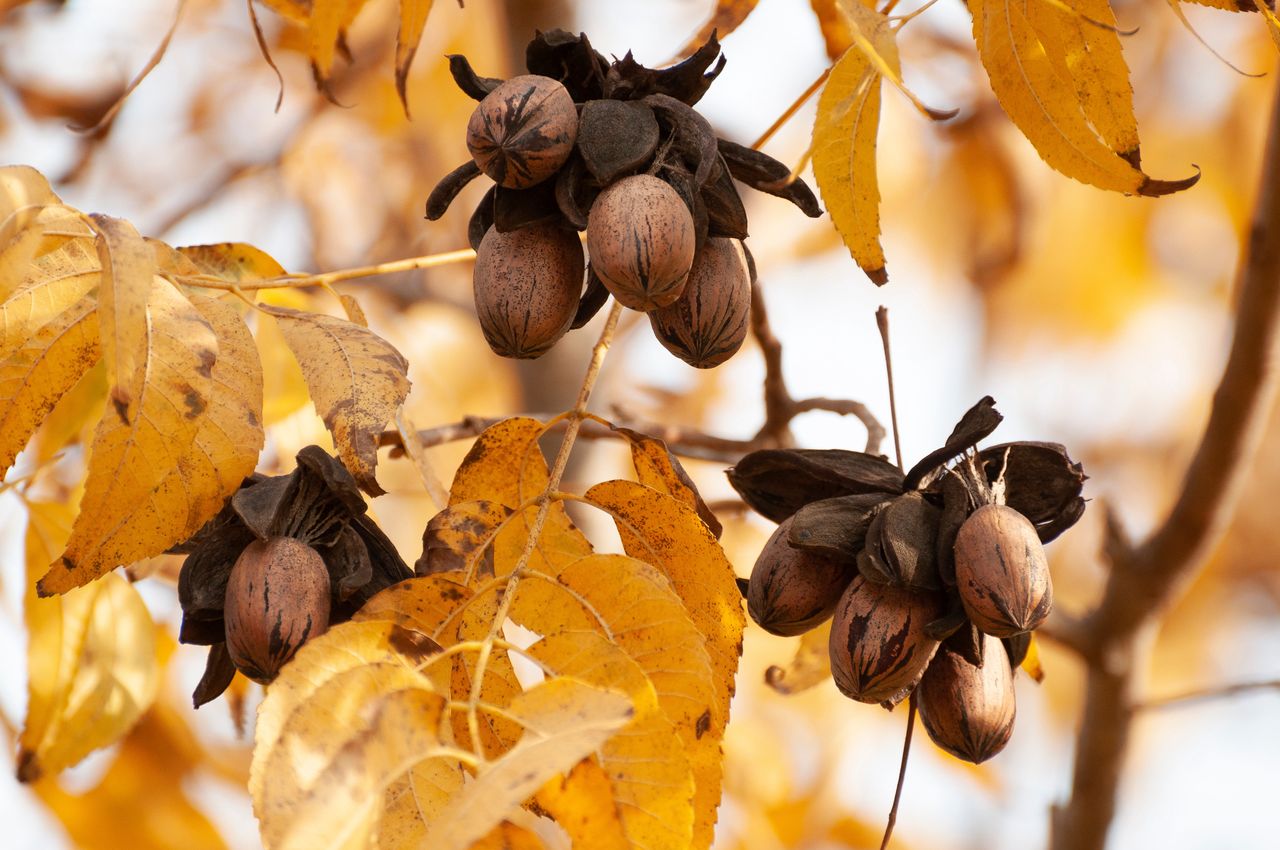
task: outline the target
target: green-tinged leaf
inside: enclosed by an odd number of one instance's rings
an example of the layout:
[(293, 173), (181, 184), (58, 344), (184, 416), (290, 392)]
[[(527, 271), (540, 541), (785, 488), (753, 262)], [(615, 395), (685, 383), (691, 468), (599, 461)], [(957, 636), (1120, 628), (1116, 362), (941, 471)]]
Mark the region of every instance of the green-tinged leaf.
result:
[(30, 516), (26, 539), (26, 556), (29, 582), (25, 605), (28, 640), (28, 702), (26, 722), (19, 737), (18, 778), (25, 783), (75, 764), (92, 751), (116, 742), (134, 725), (154, 700), (159, 680), (153, 622), (137, 591), (122, 577), (115, 575), (55, 599), (40, 599), (35, 594), (34, 577), (56, 556), (69, 536), (71, 509), (63, 504), (32, 503), (29, 507)]
[(300, 366), (316, 409), (333, 437), (340, 458), (364, 491), (375, 496), (384, 493), (375, 478), (378, 436), (407, 396), (410, 386), (405, 359), (391, 344), (368, 329), (343, 319), (281, 307), (262, 306), (262, 310), (275, 318), (280, 331)]

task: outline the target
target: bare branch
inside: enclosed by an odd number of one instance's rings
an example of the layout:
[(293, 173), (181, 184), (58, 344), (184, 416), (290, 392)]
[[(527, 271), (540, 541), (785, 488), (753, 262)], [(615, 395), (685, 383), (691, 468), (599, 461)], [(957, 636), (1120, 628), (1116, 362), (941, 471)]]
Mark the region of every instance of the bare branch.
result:
[(1145, 701), (1134, 707), (1140, 711), (1146, 711), (1178, 708), (1203, 702), (1220, 700), (1254, 692), (1276, 691), (1280, 693), (1280, 679), (1229, 684), (1199, 689), (1183, 693)]
[(1147, 666), (1161, 616), (1194, 579), (1230, 521), (1275, 396), (1275, 370), (1280, 309), (1280, 89), (1270, 121), (1258, 195), (1240, 274), (1236, 329), (1206, 427), (1169, 516), (1148, 539), (1132, 549), (1109, 547), (1114, 562), (1101, 603), (1085, 622), (1092, 643), (1084, 708), (1070, 800), (1055, 814), (1053, 846), (1056, 850), (1100, 850), (1116, 809), (1117, 791), (1134, 718), (1140, 704), (1137, 684)]

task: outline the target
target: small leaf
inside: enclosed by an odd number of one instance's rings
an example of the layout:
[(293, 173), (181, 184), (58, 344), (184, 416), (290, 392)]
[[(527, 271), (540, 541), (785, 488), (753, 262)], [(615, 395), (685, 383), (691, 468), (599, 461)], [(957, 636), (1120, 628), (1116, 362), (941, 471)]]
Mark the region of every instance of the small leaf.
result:
[(370, 330), (342, 319), (280, 307), (262, 306), (262, 310), (277, 319), (277, 325), (298, 362), (317, 410), (334, 439), (340, 458), (364, 491), (375, 496), (383, 493), (374, 476), (377, 459), (377, 437), (408, 395), (407, 361), (395, 348)]
[[(1137, 152), (1112, 150), (1090, 122), (1090, 117), (1078, 97), (1076, 84), (1070, 76), (1064, 77), (1061, 57), (1090, 49), (1077, 43), (1083, 30), (1058, 28), (1049, 32), (1038, 32), (1030, 16), (1028, 4), (1005, 0), (973, 0), (970, 6), (978, 52), (1000, 104), (1048, 165), (1068, 176), (1097, 187), (1132, 194), (1159, 196), (1188, 188), (1199, 180), (1199, 173), (1179, 181), (1152, 180), (1124, 155)], [(1119, 37), (1105, 30), (1094, 36), (1100, 39)], [(1111, 80), (1112, 99), (1125, 93), (1116, 91), (1114, 75)], [(1100, 117), (1104, 110), (1092, 105), (1089, 110)], [(1108, 125), (1108, 134), (1118, 133), (1117, 125)]]
[(785, 695), (796, 694), (828, 680), (831, 676), (829, 648), (831, 620), (827, 621), (802, 635), (793, 658), (786, 666), (770, 666), (765, 673), (765, 681), (771, 688)]
[(43, 327), (18, 350), (0, 364), (0, 476), (9, 469), (17, 455), (64, 395), (71, 390), (100, 357), (96, 304), (92, 298), (84, 298)]
[[(515, 510), (523, 508), (523, 516), (509, 522), (497, 538), (494, 549), (498, 574), (516, 563), (524, 549), (537, 507), (530, 502), (546, 488), (550, 472), (537, 442), (544, 432), (543, 424), (531, 418), (518, 417), (501, 421), (485, 430), (476, 441), (459, 468), (450, 491), (450, 505), (471, 501), (492, 501)], [(557, 502), (551, 506), (537, 546), (530, 557), (530, 567), (555, 573), (555, 565), (569, 563), (592, 553), (592, 546), (570, 520), (561, 503)]]
[(826, 207), (855, 261), (878, 286), (887, 282), (883, 250), (880, 244), (879, 191), (876, 170), (876, 146), (880, 113), (880, 76), (862, 52), (851, 48), (835, 64), (819, 99), (812, 140), (814, 175)]
[(142, 368), (146, 379), (138, 388), (129, 417), (118, 407), (107, 410), (96, 430), (81, 509), (65, 551), (40, 582), (40, 594), (60, 593), (91, 581), (113, 568), (161, 553), (187, 536), (191, 505), (222, 489), (220, 482), (184, 467), (184, 460), (193, 444), (213, 394), (212, 370), (217, 359), (218, 343), (212, 328), (186, 297), (165, 280), (154, 276), (147, 308), (146, 353)]
[(96, 749), (117, 742), (137, 721), (155, 699), (159, 679), (153, 622), (137, 591), (122, 577), (113, 575), (89, 587), (78, 589), (56, 599), (40, 599), (35, 595), (34, 576), (59, 553), (69, 534), (71, 511), (65, 504), (29, 504), (30, 517), (26, 540), (27, 568), (31, 580), (25, 602), (29, 670), (27, 719), (19, 739), (18, 780), (29, 783), (43, 775), (55, 775)]
[(59, 314), (73, 306), (98, 285), (101, 273), (97, 257), (91, 247), (86, 248), (87, 240), (73, 240), (54, 251), (34, 260), (22, 284), (0, 303), (0, 359), (6, 359), (21, 347), (42, 327)]
[(177, 248), (177, 252), (191, 262), (200, 273), (231, 282), (251, 281), (282, 276), (286, 273), (278, 262), (260, 249), (245, 243), (217, 243)]
[(96, 247), (101, 270), (98, 299), (103, 356), (106, 363), (111, 403), (122, 420), (132, 422), (139, 413), (135, 405), (142, 393), (151, 341), (148, 312), (148, 302), (154, 289), (153, 280), (157, 271), (153, 252), (131, 224), (123, 220), (94, 215), (93, 220), (98, 231)]
[(567, 771), (594, 752), (632, 719), (635, 713), (630, 700), (619, 692), (595, 688), (568, 678), (556, 678), (535, 687), (517, 697), (507, 711), (527, 730), (519, 742), (499, 759), (478, 769), (475, 780), (454, 796), (429, 829), (422, 845), (438, 850), (465, 850), (499, 823), (505, 815), (530, 796), (551, 777)]
[(409, 111), (406, 87), (408, 75), (433, 4), (433, 0), (400, 0), (399, 26), (396, 44), (395, 73), (397, 91), (407, 116)]
[(630, 442), (633, 465), (639, 482), (667, 495), (672, 496), (697, 512), (716, 538), (720, 538), (723, 529), (721, 524), (704, 501), (693, 482), (678, 459), (662, 440), (628, 429), (614, 426), (613, 430), (623, 434)]

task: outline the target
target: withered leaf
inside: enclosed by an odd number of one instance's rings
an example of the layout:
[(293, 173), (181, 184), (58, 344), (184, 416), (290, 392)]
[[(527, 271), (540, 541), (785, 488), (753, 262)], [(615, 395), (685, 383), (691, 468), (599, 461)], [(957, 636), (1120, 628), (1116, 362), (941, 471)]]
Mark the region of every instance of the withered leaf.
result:
[(659, 139), (659, 126), (651, 107), (642, 102), (614, 100), (591, 100), (582, 106), (577, 139), (577, 147), (588, 170), (603, 186), (624, 174), (640, 168), (648, 162), (657, 147)]
[(342, 319), (280, 307), (262, 306), (262, 310), (276, 318), (279, 329), (296, 357), (318, 412), (332, 434), (341, 459), (364, 490), (374, 496), (384, 493), (374, 476), (377, 459), (377, 436), (408, 394), (407, 361), (394, 347), (368, 329)]
[(773, 449), (751, 452), (727, 472), (730, 482), (752, 509), (778, 523), (811, 502), (843, 495), (882, 493), (891, 496), (902, 492), (903, 474), (884, 458), (859, 452), (834, 449)]
[(468, 574), (474, 569), (475, 575), (490, 579), (494, 574), (494, 553), (492, 545), (499, 529), (514, 512), (511, 508), (493, 501), (479, 500), (454, 504), (436, 514), (428, 523), (423, 536), (423, 553), (415, 565), (415, 574), (420, 576), (456, 571)]
[(996, 409), (994, 400), (989, 396), (985, 396), (964, 414), (942, 447), (928, 454), (913, 466), (906, 476), (904, 488), (908, 490), (916, 489), (927, 477), (941, 466), (974, 446), (993, 431), (1004, 418)]

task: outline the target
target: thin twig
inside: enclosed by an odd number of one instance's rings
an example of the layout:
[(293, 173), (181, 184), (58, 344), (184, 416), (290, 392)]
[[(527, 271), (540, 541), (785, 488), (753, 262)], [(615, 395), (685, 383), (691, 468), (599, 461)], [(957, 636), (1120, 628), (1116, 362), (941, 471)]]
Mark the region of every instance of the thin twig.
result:
[(904, 469), (896, 406), (896, 398), (893, 374), (890, 340), (888, 311), (886, 307), (880, 306), (876, 313), (877, 326), (882, 340), (890, 403), (891, 421), (897, 464), (900, 470)]
[(882, 841), (879, 850), (887, 850), (893, 833), (905, 780), (905, 775), (908, 764), (917, 710), (917, 699), (914, 691), (910, 696), (908, 702), (908, 714), (899, 772), (893, 800)]
[(476, 255), (473, 249), (468, 248), (316, 274), (291, 274), (277, 277), (246, 281), (233, 284), (212, 275), (182, 275), (177, 278), (182, 284), (229, 291), (234, 287), (246, 292), (267, 289), (317, 287), (354, 279), (392, 274), (407, 271), (430, 268), (473, 260)]
[(467, 721), (473, 749), (483, 759), (484, 752), (479, 732), (478, 710), (485, 674), (494, 643), (498, 639), (516, 594), (517, 588), (544, 527), (553, 502), (552, 496), (558, 489), (584, 418), (591, 393), (614, 335), (622, 309), (621, 305), (614, 301), (604, 327), (594, 348), (573, 409), (565, 417), (568, 421), (565, 434), (549, 473), (547, 484), (538, 498), (538, 511), (529, 527), (526, 544), (509, 577), (502, 599), (478, 656), (468, 702)]
[(1116, 540), (1109, 548), (1112, 566), (1100, 605), (1083, 622), (1089, 641), (1084, 658), (1090, 664), (1070, 800), (1054, 814), (1053, 850), (1097, 850), (1103, 846), (1116, 810), (1117, 793), (1138, 705), (1138, 684), (1147, 668), (1159, 623), (1165, 613), (1197, 576), (1233, 516), (1243, 483), (1261, 439), (1275, 396), (1275, 370), (1280, 322), (1280, 91), (1277, 87), (1249, 236), (1240, 272), (1236, 326), (1230, 350), (1205, 429), (1175, 503), (1167, 518), (1146, 541), (1135, 547)]
[(819, 76), (773, 123), (751, 146), (755, 150), (761, 149), (784, 124), (791, 119), (794, 115), (823, 84), (828, 78), (831, 72), (830, 65)]
[(1137, 711), (1148, 711), (1182, 707), (1203, 702), (1229, 698), (1243, 694), (1264, 691), (1280, 691), (1280, 679), (1239, 683), (1204, 688), (1170, 696), (1145, 701), (1135, 706)]
[[(729, 439), (687, 427), (644, 421), (615, 406), (613, 416), (616, 424), (661, 439), (673, 453), (687, 458), (733, 464), (752, 451), (791, 445), (790, 423), (796, 416), (813, 411), (823, 411), (856, 417), (866, 429), (865, 452), (878, 455), (886, 430), (865, 405), (854, 400), (817, 397), (796, 400), (792, 398), (783, 377), (782, 344), (772, 332), (759, 286), (752, 285), (751, 330), (760, 347), (765, 365), (763, 388), (765, 421), (751, 439)], [(424, 448), (475, 437), (503, 417), (468, 416), (459, 421), (419, 431), (419, 437)], [(600, 422), (584, 421), (577, 437), (584, 439), (627, 439)], [(393, 452), (403, 451), (403, 439), (396, 430), (387, 430), (380, 435), (379, 447), (392, 447)], [(531, 413), (526, 415), (544, 421), (553, 418), (551, 414)]]

